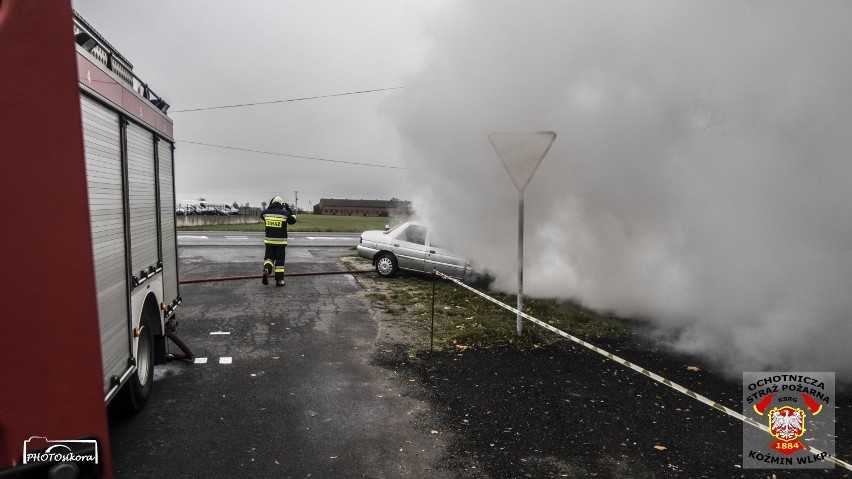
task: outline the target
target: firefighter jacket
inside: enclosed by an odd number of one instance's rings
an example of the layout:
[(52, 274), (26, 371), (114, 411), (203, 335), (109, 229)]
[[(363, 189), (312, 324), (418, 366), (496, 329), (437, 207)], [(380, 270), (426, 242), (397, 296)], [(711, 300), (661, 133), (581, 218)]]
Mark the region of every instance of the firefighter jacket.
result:
[(270, 245), (287, 245), (287, 225), (296, 223), (296, 219), (291, 210), (273, 205), (261, 212), (261, 217), (265, 222), (265, 238), (264, 243)]

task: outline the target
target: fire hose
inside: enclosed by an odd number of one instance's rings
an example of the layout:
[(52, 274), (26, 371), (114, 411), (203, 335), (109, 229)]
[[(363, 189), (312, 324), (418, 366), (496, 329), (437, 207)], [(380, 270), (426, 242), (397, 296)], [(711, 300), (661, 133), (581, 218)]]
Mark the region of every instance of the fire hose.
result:
[(167, 325), (165, 329), (165, 337), (171, 340), (183, 353), (169, 353), (169, 359), (176, 360), (192, 360), (196, 357), (189, 348), (177, 335), (173, 325)]
[[(247, 275), (243, 276), (215, 277), (209, 278), (205, 278), (185, 280), (180, 280), (178, 284), (189, 284), (213, 282), (238, 280), (259, 279), (263, 276), (261, 275)], [(301, 276), (337, 275), (340, 274), (356, 274), (373, 272), (375, 270), (369, 269), (371, 270), (359, 270), (337, 271), (308, 272), (284, 273), (284, 276), (290, 277)]]

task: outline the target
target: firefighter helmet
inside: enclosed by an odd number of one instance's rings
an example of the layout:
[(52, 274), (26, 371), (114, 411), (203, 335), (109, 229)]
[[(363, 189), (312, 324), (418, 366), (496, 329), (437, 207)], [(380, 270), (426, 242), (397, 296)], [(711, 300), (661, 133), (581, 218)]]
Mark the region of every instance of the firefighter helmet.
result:
[(284, 201), (280, 196), (276, 196), (271, 200), (270, 205), (275, 204), (282, 206), (284, 205)]

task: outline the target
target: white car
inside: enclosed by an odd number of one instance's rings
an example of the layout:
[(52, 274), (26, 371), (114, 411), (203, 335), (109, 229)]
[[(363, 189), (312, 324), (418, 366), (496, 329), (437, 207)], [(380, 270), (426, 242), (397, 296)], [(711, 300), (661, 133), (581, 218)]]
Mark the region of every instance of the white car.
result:
[(372, 261), (379, 275), (392, 278), (400, 269), (431, 274), (433, 269), (457, 278), (466, 279), (472, 274), (472, 268), (469, 261), (442, 248), (427, 226), (416, 222), (406, 222), (388, 231), (365, 231), (361, 235), (357, 250), (360, 256)]

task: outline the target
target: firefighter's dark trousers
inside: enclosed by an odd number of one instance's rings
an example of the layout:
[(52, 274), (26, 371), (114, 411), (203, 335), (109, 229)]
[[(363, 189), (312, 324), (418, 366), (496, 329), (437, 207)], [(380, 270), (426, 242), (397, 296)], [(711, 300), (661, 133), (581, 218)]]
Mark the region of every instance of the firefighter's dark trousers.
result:
[(271, 275), (274, 271), (275, 280), (279, 281), (284, 279), (284, 274), (285, 270), (284, 266), (285, 258), (285, 251), (286, 245), (265, 244), (264, 267), (264, 271)]

